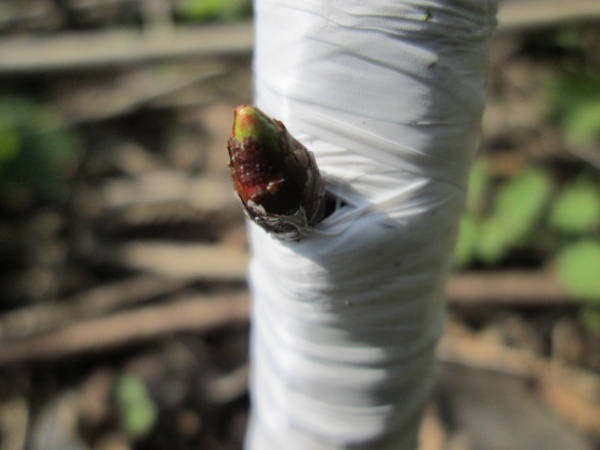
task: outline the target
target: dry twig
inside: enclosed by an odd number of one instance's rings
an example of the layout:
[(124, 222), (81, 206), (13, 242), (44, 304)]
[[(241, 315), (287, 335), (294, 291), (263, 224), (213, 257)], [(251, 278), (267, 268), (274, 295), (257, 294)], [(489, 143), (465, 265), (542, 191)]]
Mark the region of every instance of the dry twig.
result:
[(250, 54), (253, 41), (252, 27), (250, 23), (185, 28), (181, 27), (171, 33), (161, 33), (155, 34), (136, 31), (110, 31), (95, 33), (63, 34), (56, 36), (7, 38), (0, 41), (0, 73), (16, 73), (87, 69), (120, 65), (128, 65), (175, 58), (236, 54)]
[(9, 312), (0, 317), (0, 341), (26, 337), (60, 327), (76, 321), (95, 317), (117, 309), (135, 304), (170, 293), (186, 285), (186, 281), (181, 279), (173, 279), (149, 275), (141, 275), (129, 279), (91, 289), (64, 301), (48, 301), (19, 309)]
[(446, 293), (449, 302), (454, 305), (481, 305), (493, 303), (498, 304), (531, 305), (565, 304), (572, 301), (553, 273), (549, 271), (490, 271), (475, 273), (457, 273), (450, 278), (447, 286)]
[(198, 332), (209, 330), (220, 326), (247, 321), (249, 303), (246, 293), (231, 297), (199, 297), (160, 305), (141, 308), (110, 316), (83, 321), (68, 325), (59, 330), (17, 341), (5, 343), (0, 346), (0, 365), (35, 360), (51, 360), (97, 350), (135, 343), (183, 331)]

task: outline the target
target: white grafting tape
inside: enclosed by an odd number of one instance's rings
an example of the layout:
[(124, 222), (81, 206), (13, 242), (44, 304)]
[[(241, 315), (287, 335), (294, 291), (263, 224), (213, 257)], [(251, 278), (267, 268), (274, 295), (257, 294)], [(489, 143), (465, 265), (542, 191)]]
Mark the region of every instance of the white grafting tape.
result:
[(489, 45), (495, 24), (496, 0), (339, 0), (255, 0), (256, 45), (255, 62), (257, 107), (281, 121), (314, 153), (329, 190), (345, 204), (316, 227), (313, 234), (297, 243), (277, 241), (256, 226), (250, 225), (252, 256), (250, 278), (253, 297), (252, 366), (251, 391), (253, 410), (246, 442), (246, 450), (414, 450), (421, 415), (434, 381), (434, 348), (443, 323), (443, 288), (449, 268), (458, 219), (463, 206), (467, 175), (479, 137)]

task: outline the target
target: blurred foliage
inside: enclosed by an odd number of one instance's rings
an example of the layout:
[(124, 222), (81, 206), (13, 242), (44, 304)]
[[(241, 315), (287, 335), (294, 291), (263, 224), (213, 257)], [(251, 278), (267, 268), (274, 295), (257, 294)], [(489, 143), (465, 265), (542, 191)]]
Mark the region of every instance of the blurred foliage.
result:
[(143, 381), (140, 377), (129, 373), (125, 373), (118, 379), (115, 389), (115, 397), (120, 419), (120, 424), (123, 431), (130, 439), (135, 440), (145, 437), (152, 429), (157, 421), (158, 409), (151, 397)]
[[(589, 171), (565, 182), (560, 186), (550, 170), (538, 167), (528, 168), (513, 177), (506, 179), (494, 179), (486, 168), (484, 162), (479, 162), (472, 170), (466, 211), (461, 220), (460, 233), (455, 252), (455, 262), (458, 267), (467, 267), (478, 262), (490, 266), (499, 264), (514, 249), (525, 249), (531, 252), (543, 254), (542, 261), (554, 261), (555, 270), (565, 289), (573, 298), (586, 302), (581, 313), (581, 321), (589, 330), (600, 330), (600, 312), (589, 305), (600, 300), (600, 183)], [(486, 202), (490, 207), (484, 208)]]
[(61, 200), (69, 193), (68, 180), (72, 177), (82, 156), (82, 147), (78, 136), (73, 130), (62, 128), (56, 114), (23, 97), (0, 97), (0, 195), (4, 197), (25, 193), (53, 200)]
[(581, 308), (579, 316), (581, 321), (586, 328), (592, 332), (596, 334), (600, 335), (600, 306), (594, 304), (590, 305), (585, 305)]
[(566, 290), (575, 298), (582, 300), (593, 302), (600, 302), (600, 240), (596, 239), (586, 239), (565, 245), (561, 250), (556, 257), (555, 261), (559, 277)]
[(468, 211), (460, 218), (459, 233), (454, 252), (454, 262), (457, 267), (466, 267), (472, 260), (477, 248), (478, 228), (477, 220), (472, 213)]
[(459, 236), (455, 250), (455, 265), (462, 268), (484, 265), (489, 267), (502, 265), (514, 250), (540, 255), (540, 265), (551, 261), (564, 288), (571, 297), (585, 302), (581, 315), (582, 322), (591, 330), (600, 330), (600, 311), (591, 304), (600, 304), (600, 180), (596, 173), (589, 168), (578, 175), (559, 182), (559, 178), (550, 168), (530, 167), (511, 177), (505, 178), (492, 176), (484, 160), (478, 162), (472, 169), (466, 210), (461, 219)]
[(186, 20), (195, 21), (218, 20), (225, 21), (249, 17), (252, 15), (252, 4), (251, 0), (181, 0), (178, 5), (177, 10), (179, 16)]
[[(455, 256), (457, 266), (464, 267), (476, 260), (489, 264), (495, 264), (502, 260), (510, 250), (526, 242), (538, 224), (552, 192), (553, 181), (550, 173), (546, 170), (539, 168), (528, 169), (512, 178), (505, 180), (501, 183), (492, 183), (493, 179), (484, 162), (478, 162), (471, 172), (467, 209), (462, 218)], [(485, 207), (488, 202), (489, 208)]]
[(600, 185), (598, 177), (585, 173), (560, 185), (552, 171), (546, 168), (536, 167), (527, 168), (512, 177), (502, 179), (493, 177), (486, 168), (486, 161), (479, 161), (472, 169), (466, 210), (461, 219), (460, 231), (455, 253), (455, 261), (458, 267), (466, 267), (479, 262), (489, 266), (499, 264), (513, 249), (524, 248), (544, 253), (545, 258), (552, 258), (559, 249), (572, 242), (584, 239), (600, 239)]
[(549, 223), (551, 227), (564, 234), (573, 235), (592, 234), (600, 225), (600, 189), (591, 177), (582, 177), (565, 186), (554, 202), (549, 217)]
[(495, 198), (495, 206), (491, 215), (486, 218), (482, 224), (480, 231), (478, 254), (481, 259), (486, 262), (495, 262), (502, 258), (508, 251), (528, 237), (536, 226), (539, 220), (542, 211), (548, 200), (552, 185), (552, 178), (547, 171), (537, 168), (529, 169), (513, 178), (506, 181), (499, 186)]
[(556, 69), (555, 73), (545, 85), (546, 95), (550, 107), (551, 117), (563, 132), (564, 141), (567, 146), (585, 146), (598, 145), (600, 141), (600, 61), (598, 57), (597, 44), (600, 37), (596, 26), (574, 26), (569, 24), (538, 34), (536, 46), (538, 50), (544, 49), (546, 54), (551, 57)]
[(582, 146), (587, 146), (598, 142), (600, 135), (600, 74), (594, 74), (583, 71), (572, 74), (566, 74), (558, 79), (550, 88), (553, 114), (564, 131), (567, 145)]
[[(485, 159), (480, 160), (471, 170), (466, 210), (461, 219), (459, 236), (455, 252), (455, 264), (462, 268), (512, 266), (522, 264), (521, 258), (525, 255), (533, 259), (525, 264), (551, 265), (570, 297), (582, 301), (581, 319), (588, 329), (600, 332), (600, 175), (597, 168), (586, 162), (597, 160), (591, 156), (587, 161), (570, 162), (568, 167), (550, 158), (544, 160), (543, 166), (532, 163), (511, 176), (498, 176)], [(541, 87), (545, 90), (550, 122), (555, 125), (564, 147), (574, 154), (597, 155), (600, 149), (600, 59), (596, 53), (600, 35), (596, 28), (564, 26), (532, 34), (524, 51), (547, 63), (544, 67)]]
[(490, 183), (492, 180), (492, 173), (488, 165), (483, 160), (479, 160), (472, 168), (469, 175), (469, 191), (467, 201), (467, 209), (476, 214), (480, 214), (485, 210), (486, 192)]

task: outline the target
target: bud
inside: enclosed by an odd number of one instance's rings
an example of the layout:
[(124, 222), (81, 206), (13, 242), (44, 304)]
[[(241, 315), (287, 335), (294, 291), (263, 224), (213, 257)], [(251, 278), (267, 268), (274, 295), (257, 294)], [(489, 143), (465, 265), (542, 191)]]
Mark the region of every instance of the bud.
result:
[(324, 215), (325, 195), (324, 184), (316, 164), (313, 153), (309, 151), (289, 133), (282, 123), (265, 115), (262, 111), (252, 106), (242, 105), (234, 108), (234, 121), (232, 135), (228, 142), (229, 158), (229, 165), (235, 190), (240, 198), (250, 219), (279, 239), (286, 240), (298, 240), (313, 226), (322, 220)]

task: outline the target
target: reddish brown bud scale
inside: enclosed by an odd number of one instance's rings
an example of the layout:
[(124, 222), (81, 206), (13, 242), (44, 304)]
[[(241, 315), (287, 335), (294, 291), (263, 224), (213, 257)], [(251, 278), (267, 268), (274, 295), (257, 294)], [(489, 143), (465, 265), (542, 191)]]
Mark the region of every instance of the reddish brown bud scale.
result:
[(278, 238), (285, 240), (298, 240), (323, 218), (324, 212), (325, 197), (324, 183), (315, 162), (314, 155), (310, 152), (290, 134), (282, 123), (267, 116), (255, 106), (241, 105), (234, 109), (234, 121), (232, 135), (228, 142), (229, 162), (234, 187), (250, 219)]

